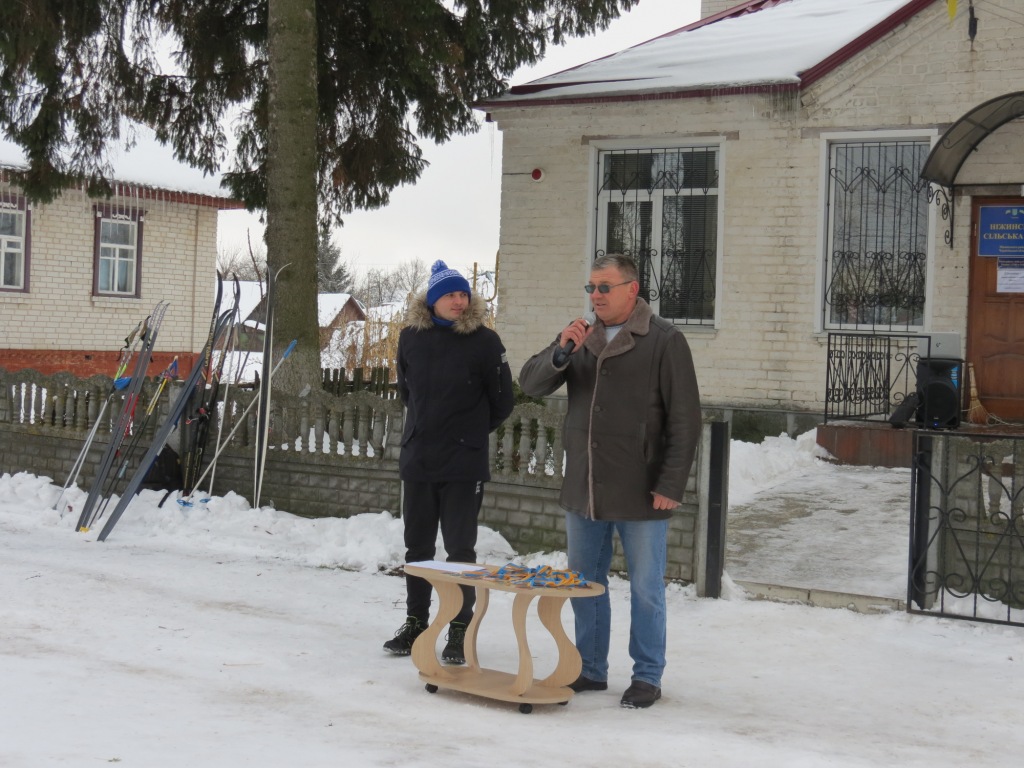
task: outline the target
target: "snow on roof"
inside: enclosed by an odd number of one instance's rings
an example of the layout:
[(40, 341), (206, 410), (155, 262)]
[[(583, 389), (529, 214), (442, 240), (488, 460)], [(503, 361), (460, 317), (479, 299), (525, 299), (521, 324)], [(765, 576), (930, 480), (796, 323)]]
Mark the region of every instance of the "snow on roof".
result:
[(484, 104), (496, 107), (521, 101), (588, 98), (652, 92), (666, 92), (713, 88), (761, 86), (800, 83), (800, 74), (819, 64), (908, 5), (921, 5), (920, 0), (791, 0), (774, 4), (765, 3), (759, 10), (711, 22), (699, 22), (617, 53), (510, 89), (508, 93)]
[(318, 321), (319, 327), (323, 328), (333, 322), (346, 303), (351, 299), (351, 295), (347, 293), (320, 293), (318, 296)]
[(367, 319), (376, 322), (390, 322), (395, 318), (404, 315), (406, 309), (406, 305), (404, 301), (396, 301), (368, 308), (366, 312)]
[[(231, 199), (230, 193), (221, 186), (221, 173), (210, 175), (175, 159), (171, 148), (158, 142), (153, 131), (145, 126), (134, 124), (122, 132), (122, 139), (108, 143), (107, 151), (113, 174), (111, 181), (176, 192), (197, 194), (216, 198)], [(21, 147), (4, 136), (0, 135), (0, 166), (19, 168), (26, 166), (26, 156)], [(135, 137), (135, 145), (129, 149), (124, 149), (125, 140), (130, 134)]]

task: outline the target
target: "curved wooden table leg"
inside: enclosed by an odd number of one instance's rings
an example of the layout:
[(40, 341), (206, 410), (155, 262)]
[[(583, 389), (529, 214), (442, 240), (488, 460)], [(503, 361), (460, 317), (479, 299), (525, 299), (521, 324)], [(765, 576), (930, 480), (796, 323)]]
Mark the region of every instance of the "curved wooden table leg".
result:
[(488, 609), (490, 589), (482, 587), (475, 587), (477, 599), (473, 617), (467, 628), (464, 644), (464, 652), (467, 669), (480, 669), (477, 652), (477, 639), (479, 626)]
[(512, 622), (519, 649), (519, 667), (517, 675), (511, 689), (515, 695), (521, 695), (534, 684), (533, 672), (533, 663), (526, 635), (526, 617), (529, 606), (535, 595), (531, 593), (520, 593), (515, 596), (513, 603)]
[(439, 662), (436, 650), (437, 641), (442, 631), (458, 613), (462, 605), (462, 593), (458, 584), (447, 582), (434, 582), (433, 586), (438, 595), (439, 602), (437, 617), (415, 641), (412, 648), (412, 659), (419, 672), (432, 677), (451, 678), (452, 676)]
[(578, 678), (582, 670), (582, 661), (578, 650), (565, 632), (561, 622), (561, 613), (567, 596), (543, 595), (538, 600), (538, 615), (543, 625), (549, 632), (555, 641), (558, 651), (558, 662), (553, 672), (547, 677), (539, 681), (539, 685), (554, 687), (567, 686)]

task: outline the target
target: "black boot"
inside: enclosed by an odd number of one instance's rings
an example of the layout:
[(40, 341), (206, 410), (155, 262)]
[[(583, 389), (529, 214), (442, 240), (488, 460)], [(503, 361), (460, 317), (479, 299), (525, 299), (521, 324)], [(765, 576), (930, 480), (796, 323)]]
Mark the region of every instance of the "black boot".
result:
[(427, 629), (427, 624), (414, 617), (409, 616), (406, 621), (391, 640), (386, 641), (383, 645), (383, 649), (390, 653), (398, 655), (410, 655), (413, 643), (420, 634)]
[(454, 621), (449, 626), (449, 631), (446, 638), (448, 641), (442, 653), (442, 660), (446, 663), (451, 664), (460, 665), (465, 663), (464, 647), (464, 640), (467, 626), (464, 622)]

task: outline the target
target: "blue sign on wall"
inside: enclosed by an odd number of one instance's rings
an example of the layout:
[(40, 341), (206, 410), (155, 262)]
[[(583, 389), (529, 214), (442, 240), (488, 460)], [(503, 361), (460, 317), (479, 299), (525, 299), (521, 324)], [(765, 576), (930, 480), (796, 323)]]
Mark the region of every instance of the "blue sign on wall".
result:
[(1024, 256), (1024, 206), (979, 206), (978, 256)]

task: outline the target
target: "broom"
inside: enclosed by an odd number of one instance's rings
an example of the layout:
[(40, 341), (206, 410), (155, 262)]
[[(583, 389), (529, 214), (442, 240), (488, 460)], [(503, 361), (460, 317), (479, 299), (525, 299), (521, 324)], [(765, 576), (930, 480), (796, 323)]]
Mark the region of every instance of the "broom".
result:
[(990, 420), (990, 414), (979, 399), (973, 363), (968, 362), (968, 374), (970, 385), (970, 401), (966, 418), (969, 423), (980, 425), (988, 424)]

